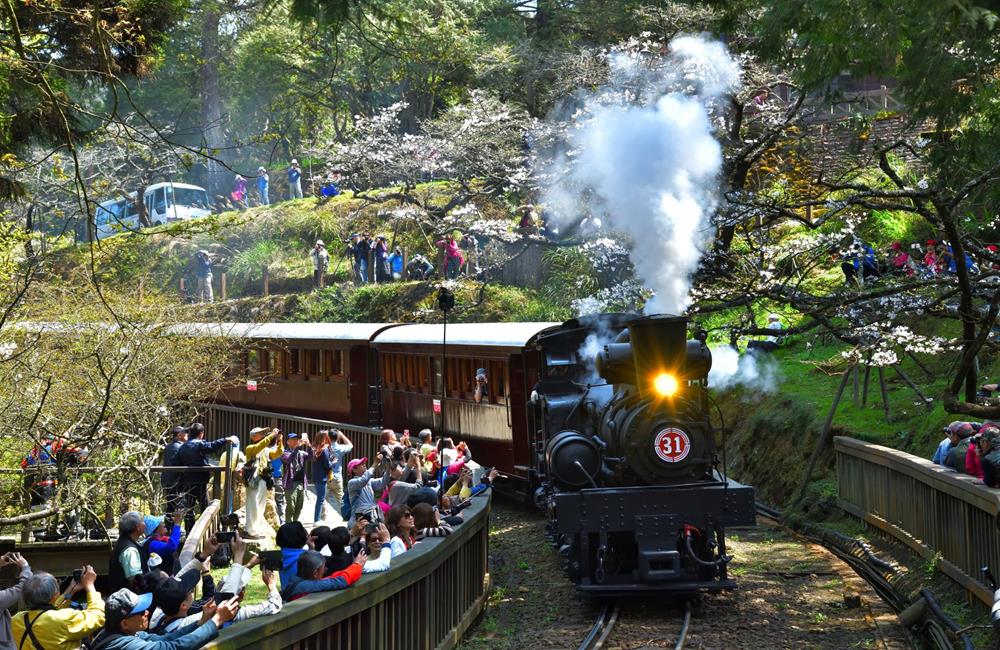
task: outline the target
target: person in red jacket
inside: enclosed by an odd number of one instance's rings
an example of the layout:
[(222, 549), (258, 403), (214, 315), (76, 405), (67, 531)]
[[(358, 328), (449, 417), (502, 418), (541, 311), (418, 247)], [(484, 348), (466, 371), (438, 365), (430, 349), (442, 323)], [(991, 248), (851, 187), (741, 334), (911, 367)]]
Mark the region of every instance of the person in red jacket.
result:
[(981, 480), (983, 479), (983, 472), (979, 452), (979, 435), (972, 438), (967, 450), (965, 458), (965, 473)]
[(362, 550), (356, 555), (354, 563), (347, 568), (324, 577), (326, 558), (319, 552), (310, 550), (303, 553), (299, 558), (297, 568), (297, 574), (282, 591), (282, 598), (287, 602), (293, 601), (312, 593), (344, 589), (355, 583), (361, 576), (363, 567), (367, 559), (367, 552)]

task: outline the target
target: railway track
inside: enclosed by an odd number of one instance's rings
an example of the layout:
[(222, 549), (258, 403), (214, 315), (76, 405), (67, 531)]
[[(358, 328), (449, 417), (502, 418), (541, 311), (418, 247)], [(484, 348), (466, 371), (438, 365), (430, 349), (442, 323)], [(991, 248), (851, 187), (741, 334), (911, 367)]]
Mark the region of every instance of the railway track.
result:
[[(582, 643), (578, 646), (578, 650), (599, 650), (605, 647), (606, 642), (612, 633), (620, 615), (620, 607), (614, 602), (606, 603)], [(692, 613), (691, 601), (685, 601), (685, 608), (680, 630), (677, 635), (673, 646), (675, 650), (683, 650), (689, 632)]]

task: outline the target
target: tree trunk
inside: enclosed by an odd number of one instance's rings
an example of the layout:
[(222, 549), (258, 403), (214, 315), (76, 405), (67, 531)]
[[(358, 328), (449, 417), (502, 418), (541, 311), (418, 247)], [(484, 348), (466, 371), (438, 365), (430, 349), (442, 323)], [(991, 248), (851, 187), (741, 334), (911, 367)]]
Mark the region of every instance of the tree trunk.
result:
[(957, 394), (963, 382), (965, 386), (965, 402), (975, 402), (978, 386), (978, 374), (975, 360), (979, 347), (976, 343), (977, 336), (976, 327), (976, 315), (974, 310), (972, 288), (966, 263), (964, 247), (954, 215), (950, 209), (942, 205), (936, 205), (942, 224), (951, 244), (959, 288), (959, 315), (962, 321), (963, 359), (961, 366), (965, 372), (963, 377), (956, 377), (952, 385), (953, 392)]
[(223, 126), (223, 107), (219, 79), (220, 50), (219, 43), (219, 26), (222, 9), (214, 0), (207, 0), (203, 3), (201, 88), (202, 94), (202, 117), (204, 132), (204, 140), (210, 157), (207, 162), (207, 190), (212, 197), (224, 192), (223, 175), (225, 171), (219, 161), (225, 144), (225, 134)]

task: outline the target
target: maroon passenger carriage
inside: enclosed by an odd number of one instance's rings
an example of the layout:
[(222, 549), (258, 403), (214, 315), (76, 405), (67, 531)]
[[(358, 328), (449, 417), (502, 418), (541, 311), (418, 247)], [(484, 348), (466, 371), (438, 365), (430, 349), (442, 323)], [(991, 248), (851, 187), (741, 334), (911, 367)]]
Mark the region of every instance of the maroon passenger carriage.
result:
[[(183, 326), (249, 342), (239, 359), (232, 360), (231, 373), (257, 382), (226, 389), (217, 401), (245, 408), (401, 430), (409, 429), (414, 436), (423, 427), (468, 442), (480, 463), (494, 466), (511, 478), (502, 482), (503, 489), (526, 497), (531, 487), (534, 458), (534, 432), (529, 424), (528, 401), (539, 376), (540, 357), (533, 344), (538, 335), (559, 323), (449, 324), (445, 350), (441, 324), (311, 323), (241, 323)], [(485, 368), (488, 380), (480, 403), (474, 401), (475, 372)]]

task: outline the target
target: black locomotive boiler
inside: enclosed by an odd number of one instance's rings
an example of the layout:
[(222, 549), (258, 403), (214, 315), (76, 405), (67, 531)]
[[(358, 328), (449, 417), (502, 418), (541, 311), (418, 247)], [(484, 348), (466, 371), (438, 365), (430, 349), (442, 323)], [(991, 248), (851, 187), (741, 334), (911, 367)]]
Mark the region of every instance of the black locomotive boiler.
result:
[(570, 577), (582, 591), (601, 594), (626, 594), (650, 591), (685, 593), (722, 590), (736, 586), (727, 573), (725, 527), (755, 522), (754, 489), (728, 479), (720, 465), (716, 438), (719, 431), (710, 423), (707, 384), (712, 355), (703, 341), (687, 339), (687, 318), (674, 316), (638, 317), (607, 315), (569, 323), (541, 334), (535, 343), (542, 357), (539, 380), (530, 399), (535, 426), (537, 491), (534, 500), (550, 514), (549, 533), (565, 560)]

